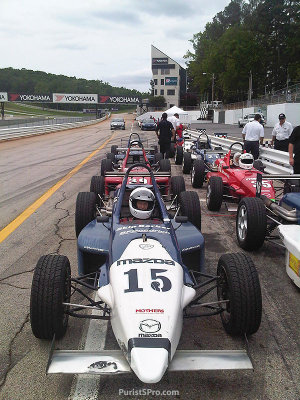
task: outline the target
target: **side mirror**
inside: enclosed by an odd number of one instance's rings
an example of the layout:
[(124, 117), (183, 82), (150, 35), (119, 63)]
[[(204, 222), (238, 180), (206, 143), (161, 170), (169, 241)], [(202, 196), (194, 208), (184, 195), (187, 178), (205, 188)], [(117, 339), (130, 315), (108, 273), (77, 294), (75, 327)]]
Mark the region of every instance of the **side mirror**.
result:
[(186, 216), (176, 216), (175, 218), (175, 222), (180, 223), (184, 223), (188, 222), (188, 217)]
[(109, 217), (107, 216), (97, 216), (96, 220), (98, 224), (99, 223), (102, 223), (109, 222)]

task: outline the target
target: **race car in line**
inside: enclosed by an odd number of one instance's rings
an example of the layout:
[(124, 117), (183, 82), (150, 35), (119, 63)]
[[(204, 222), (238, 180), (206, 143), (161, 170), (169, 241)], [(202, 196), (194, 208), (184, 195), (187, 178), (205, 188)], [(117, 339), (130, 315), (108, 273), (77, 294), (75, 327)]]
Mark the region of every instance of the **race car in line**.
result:
[[(33, 333), (37, 338), (50, 340), (63, 337), (67, 329), (69, 316), (103, 319), (109, 319), (120, 350), (104, 350), (99, 352), (76, 350), (52, 350), (48, 361), (47, 373), (108, 374), (114, 375), (133, 372), (143, 383), (158, 383), (166, 371), (233, 369), (252, 369), (252, 364), (245, 350), (177, 350), (182, 331), (183, 318), (193, 318), (220, 314), (223, 326), (228, 334), (243, 336), (253, 334), (259, 329), (262, 310), (261, 292), (257, 272), (250, 257), (241, 253), (221, 255), (215, 276), (204, 272), (204, 238), (193, 222), (200, 209), (199, 198), (195, 192), (182, 192), (179, 196), (179, 204), (172, 217), (166, 209), (153, 173), (148, 165), (143, 165), (151, 178), (151, 185), (128, 185), (128, 179), (135, 166), (133, 165), (126, 171), (121, 187), (115, 192), (115, 200), (111, 216), (96, 214), (96, 196), (94, 192), (78, 193), (75, 218), (85, 221), (78, 236), (78, 263), (79, 277), (71, 279), (69, 259), (65, 256), (52, 254), (41, 257), (37, 264), (33, 278), (31, 297), (31, 325)], [(126, 191), (130, 191), (133, 198), (141, 188), (143, 193), (152, 193), (148, 210), (135, 214), (138, 203), (126, 203)], [(204, 300), (204, 296), (216, 289), (216, 301)], [(74, 293), (83, 295), (85, 304), (77, 303), (73, 299)], [(123, 207), (134, 207), (133, 216), (128, 219)], [(85, 310), (93, 310), (92, 314), (84, 314)], [(97, 295), (91, 298), (91, 290)]]

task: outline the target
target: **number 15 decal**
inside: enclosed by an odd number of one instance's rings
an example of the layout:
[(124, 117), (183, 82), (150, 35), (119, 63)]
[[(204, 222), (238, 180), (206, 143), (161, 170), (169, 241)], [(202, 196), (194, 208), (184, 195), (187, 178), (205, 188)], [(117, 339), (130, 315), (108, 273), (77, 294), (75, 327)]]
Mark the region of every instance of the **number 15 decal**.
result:
[[(165, 276), (160, 274), (167, 271), (166, 269), (151, 269), (151, 287), (153, 290), (161, 292), (165, 292), (170, 290), (172, 286), (171, 281)], [(135, 292), (139, 292), (143, 291), (143, 288), (140, 288), (138, 284), (138, 278), (137, 269), (132, 269), (124, 273), (124, 275), (128, 275), (129, 287), (123, 291), (126, 293)]]

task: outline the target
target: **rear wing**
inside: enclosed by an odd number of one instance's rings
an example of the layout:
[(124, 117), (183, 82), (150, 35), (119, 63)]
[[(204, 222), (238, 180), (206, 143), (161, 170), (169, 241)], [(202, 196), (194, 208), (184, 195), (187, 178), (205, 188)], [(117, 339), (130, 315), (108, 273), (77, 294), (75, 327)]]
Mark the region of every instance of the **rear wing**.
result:
[(300, 174), (263, 174), (259, 173), (257, 174), (256, 187), (256, 197), (260, 197), (261, 194), (262, 182), (263, 179), (272, 180), (278, 180), (283, 181), (287, 180), (292, 181), (298, 181), (297, 183), (300, 187)]
[[(129, 176), (130, 176), (139, 177), (137, 176), (143, 177), (152, 175), (148, 172), (150, 171), (137, 171), (131, 170), (129, 174)], [(116, 177), (125, 176), (127, 172), (122, 171), (118, 172), (110, 171), (106, 171), (105, 176), (106, 177)], [(166, 177), (170, 178), (171, 176), (171, 172), (163, 172), (159, 171), (157, 172), (153, 172), (154, 177)]]

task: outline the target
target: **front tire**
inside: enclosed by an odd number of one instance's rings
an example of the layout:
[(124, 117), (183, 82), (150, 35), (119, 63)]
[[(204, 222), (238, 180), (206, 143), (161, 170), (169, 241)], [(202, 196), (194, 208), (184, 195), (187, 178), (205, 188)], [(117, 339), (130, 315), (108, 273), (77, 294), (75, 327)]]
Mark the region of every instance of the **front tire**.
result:
[(172, 177), (171, 178), (171, 191), (174, 197), (177, 196), (179, 196), (180, 193), (185, 191), (186, 190), (185, 186), (185, 182), (183, 177), (181, 176), (174, 176)]
[(175, 158), (175, 164), (177, 165), (181, 165), (183, 161), (183, 150), (182, 146), (178, 146), (176, 147)]
[(221, 316), (223, 326), (226, 332), (232, 335), (249, 335), (255, 333), (259, 328), (261, 322), (262, 308), (262, 302), (260, 285), (258, 275), (252, 259), (248, 256), (242, 253), (229, 253), (221, 256), (218, 263), (217, 274), (219, 278), (217, 292), (218, 300), (230, 300), (224, 306), (225, 309)]
[(260, 198), (248, 198), (246, 197), (240, 201), (238, 208), (236, 219), (236, 233), (238, 242), (240, 247), (246, 250), (256, 250), (260, 248), (263, 244), (266, 236), (267, 220), (266, 210), (265, 206), (263, 202)]
[(205, 165), (203, 160), (202, 159), (198, 159), (194, 161), (191, 171), (191, 182), (193, 187), (196, 188), (201, 188), (203, 185), (205, 178)]
[(189, 174), (191, 169), (192, 164), (192, 160), (191, 153), (185, 152), (183, 155), (183, 159), (182, 170), (184, 174)]
[(207, 206), (210, 211), (219, 211), (221, 207), (223, 198), (223, 182), (221, 177), (216, 176), (212, 176), (209, 180), (207, 190), (206, 200)]
[(75, 225), (76, 237), (78, 237), (83, 228), (95, 218), (96, 214), (96, 194), (92, 192), (80, 192), (77, 196), (75, 214)]
[(90, 192), (92, 192), (96, 194), (96, 201), (99, 206), (103, 205), (102, 204), (102, 202), (100, 199), (98, 195), (100, 195), (101, 198), (103, 198), (105, 193), (105, 178), (102, 176), (93, 176), (91, 180), (90, 187)]
[(173, 158), (175, 155), (175, 144), (173, 143), (170, 144), (169, 154), (169, 158)]
[(112, 171), (113, 169), (113, 164), (111, 159), (102, 159), (101, 164), (101, 176), (105, 176), (105, 173), (108, 171)]
[(63, 302), (69, 303), (71, 291), (71, 280), (70, 264), (67, 257), (59, 255), (45, 255), (40, 258), (37, 264), (34, 272), (31, 291), (30, 308), (30, 319), (32, 331), (35, 337), (42, 339), (46, 339), (51, 340), (55, 334), (56, 339), (62, 338), (66, 332), (68, 324), (68, 314), (66, 314), (68, 307), (63, 305)]
[(180, 214), (189, 218), (187, 219), (200, 230), (201, 230), (201, 210), (199, 198), (196, 192), (192, 191), (184, 191), (179, 194)]
[(159, 160), (159, 163), (160, 171), (165, 172), (169, 172), (171, 171), (171, 167), (170, 160), (168, 159), (163, 159)]

